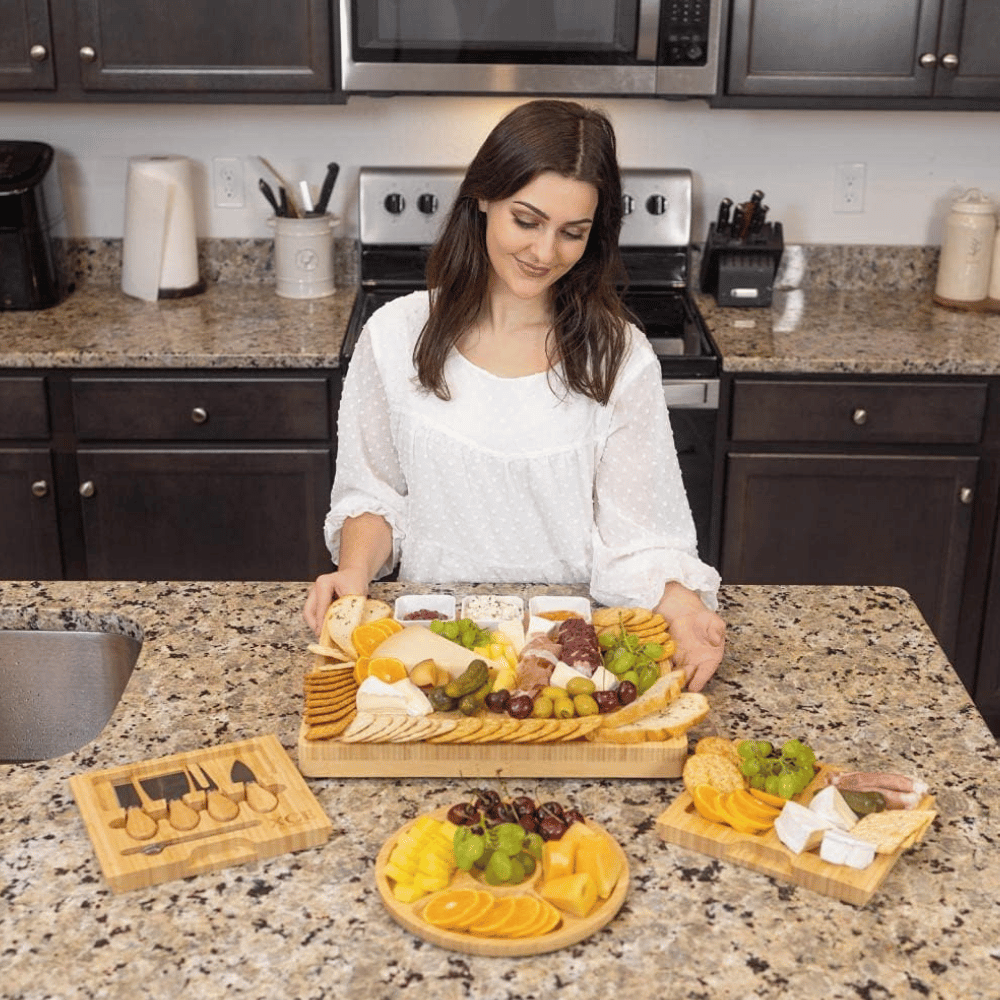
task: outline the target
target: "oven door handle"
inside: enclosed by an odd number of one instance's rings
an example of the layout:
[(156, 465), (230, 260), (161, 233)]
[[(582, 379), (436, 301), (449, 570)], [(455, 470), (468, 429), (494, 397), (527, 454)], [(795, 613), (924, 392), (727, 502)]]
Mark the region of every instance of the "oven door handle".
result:
[(638, 62), (655, 62), (657, 56), (661, 0), (640, 0), (638, 12), (637, 37), (635, 56)]
[(709, 409), (718, 409), (719, 401), (719, 379), (683, 379), (681, 380), (664, 380), (662, 384), (664, 396), (668, 408)]

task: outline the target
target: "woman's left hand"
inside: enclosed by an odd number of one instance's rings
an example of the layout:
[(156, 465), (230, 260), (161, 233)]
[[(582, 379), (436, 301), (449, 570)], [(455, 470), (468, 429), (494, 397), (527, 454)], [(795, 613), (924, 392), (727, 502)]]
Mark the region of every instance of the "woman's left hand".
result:
[(685, 671), (688, 691), (700, 691), (719, 668), (725, 650), (725, 623), (719, 615), (705, 607), (698, 595), (675, 582), (667, 584), (664, 595), (656, 609), (663, 617), (677, 648), (673, 658), (675, 666)]

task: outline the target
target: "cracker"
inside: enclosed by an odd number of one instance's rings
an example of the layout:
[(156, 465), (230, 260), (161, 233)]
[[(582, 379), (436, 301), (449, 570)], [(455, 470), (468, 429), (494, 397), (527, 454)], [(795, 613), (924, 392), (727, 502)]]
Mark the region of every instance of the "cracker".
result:
[(338, 648), (333, 646), (327, 646), (316, 643), (310, 643), (307, 647), (308, 651), (320, 657), (338, 662), (348, 662), (349, 658), (345, 652)]
[(527, 719), (515, 719), (517, 726), (508, 736), (506, 741), (512, 743), (532, 742), (540, 729), (549, 721), (537, 718), (529, 718)]
[(585, 738), (587, 734), (600, 728), (602, 721), (598, 715), (580, 717), (576, 720), (577, 724), (575, 730), (560, 737), (560, 741), (565, 740), (573, 740)]
[(619, 625), (623, 615), (627, 613), (628, 609), (620, 607), (609, 607), (593, 610), (591, 617), (591, 621), (595, 628), (599, 628), (615, 626)]
[(510, 742), (512, 737), (518, 733), (521, 729), (522, 721), (515, 718), (504, 718), (500, 729), (493, 737), (493, 742)]
[(577, 718), (550, 720), (552, 728), (542, 731), (533, 742), (540, 743), (547, 743), (556, 742), (568, 737), (578, 729), (579, 719)]
[(350, 725), (345, 731), (343, 736), (344, 742), (354, 742), (368, 729), (376, 724), (376, 715), (366, 712), (358, 712)]
[(343, 719), (337, 722), (306, 726), (305, 738), (310, 741), (321, 741), (335, 738), (345, 731), (353, 721), (356, 713), (351, 713)]
[(689, 792), (698, 784), (708, 784), (720, 792), (728, 792), (745, 788), (745, 781), (737, 765), (723, 755), (714, 753), (702, 753), (689, 756), (683, 767), (682, 776), (685, 789)]
[(368, 743), (390, 742), (391, 736), (408, 726), (412, 717), (404, 714), (390, 714), (386, 713), (379, 716), (376, 724), (366, 729), (360, 736), (358, 741)]
[(504, 728), (504, 719), (500, 718), (487, 718), (483, 718), (483, 723), (479, 730), (470, 736), (467, 742), (479, 743), (488, 742), (492, 742), (501, 729)]
[(308, 725), (331, 723), (336, 722), (355, 712), (356, 708), (352, 703), (338, 708), (321, 708), (314, 710), (308, 710), (304, 713), (303, 718), (304, 722)]
[(869, 814), (862, 817), (850, 831), (851, 835), (874, 845), (878, 854), (892, 854), (909, 847), (921, 837), (937, 814), (935, 810), (913, 809), (894, 809)]
[(694, 750), (695, 754), (715, 753), (725, 756), (739, 767), (740, 759), (736, 746), (732, 740), (718, 736), (707, 736), (700, 739), (696, 744)]
[(474, 716), (458, 719), (454, 728), (447, 732), (429, 739), (427, 742), (442, 743), (467, 742), (469, 737), (481, 728), (484, 719)]

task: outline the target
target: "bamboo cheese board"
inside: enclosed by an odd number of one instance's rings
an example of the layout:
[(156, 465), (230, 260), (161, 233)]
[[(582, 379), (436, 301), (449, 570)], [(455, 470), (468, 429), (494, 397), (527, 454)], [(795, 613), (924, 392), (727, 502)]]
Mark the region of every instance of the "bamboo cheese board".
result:
[[(727, 861), (860, 907), (865, 906), (882, 885), (905, 850), (901, 849), (892, 854), (876, 854), (875, 859), (866, 869), (858, 870), (849, 866), (829, 863), (821, 859), (817, 851), (805, 851), (797, 855), (786, 848), (773, 828), (761, 834), (740, 833), (728, 826), (706, 820), (697, 811), (690, 793), (685, 791), (657, 818), (656, 830), (662, 840), (716, 858)], [(797, 800), (806, 806), (820, 785), (815, 781)], [(931, 811), (934, 807), (934, 798), (926, 795), (917, 808)], [(922, 839), (923, 829), (915, 840)]]
[(298, 744), (298, 762), (301, 773), (309, 777), (367, 777), (374, 773), (389, 777), (458, 777), (563, 778), (568, 777), (675, 778), (680, 776), (688, 749), (687, 737), (631, 744), (594, 743), (582, 738), (565, 742), (522, 744), (507, 742), (455, 744), (437, 744), (417, 741), (404, 743), (346, 743), (339, 739), (307, 740), (303, 723)]
[[(403, 927), (420, 938), (440, 947), (467, 954), (514, 957), (536, 955), (564, 948), (588, 938), (605, 926), (617, 915), (626, 898), (629, 884), (629, 871), (627, 859), (619, 844), (602, 827), (590, 820), (586, 821), (588, 827), (608, 838), (622, 865), (622, 872), (610, 896), (597, 902), (594, 908), (584, 918), (563, 912), (559, 925), (548, 933), (531, 937), (490, 937), (439, 927), (421, 918), (423, 911), (444, 889), (425, 896), (413, 903), (400, 903), (392, 893), (392, 880), (385, 874), (391, 853), (401, 835), (409, 831), (417, 820), (404, 825), (385, 842), (376, 859), (376, 884), (384, 905), (392, 917)], [(537, 896), (543, 872), (540, 865), (532, 877), (523, 884), (514, 886), (489, 886), (469, 873), (458, 869), (448, 889), (469, 888), (488, 891), (498, 898), (525, 894)], [(444, 819), (448, 810), (443, 808), (432, 814), (438, 819)]]
[(275, 735), (270, 735), (71, 777), (69, 783), (106, 879), (115, 894), (316, 846), (327, 841), (333, 826)]

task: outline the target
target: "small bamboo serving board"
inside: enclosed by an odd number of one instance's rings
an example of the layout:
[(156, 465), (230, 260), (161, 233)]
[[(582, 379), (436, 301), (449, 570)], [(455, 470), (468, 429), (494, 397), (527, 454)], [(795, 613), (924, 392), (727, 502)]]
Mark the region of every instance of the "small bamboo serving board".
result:
[(345, 743), (338, 739), (311, 741), (305, 738), (306, 727), (304, 723), (300, 731), (298, 754), (300, 772), (308, 777), (366, 777), (374, 773), (389, 777), (509, 777), (559, 778), (572, 777), (675, 778), (681, 775), (688, 748), (687, 736), (662, 741), (627, 744), (597, 743), (585, 739), (543, 744), (523, 744), (504, 742), (472, 744), (436, 744), (418, 741), (406, 743)]
[[(795, 855), (784, 846), (773, 828), (761, 834), (743, 834), (725, 825), (708, 821), (698, 814), (690, 794), (685, 791), (656, 820), (656, 830), (662, 840), (723, 860), (732, 862), (773, 877), (852, 904), (863, 908), (881, 886), (904, 851), (889, 855), (877, 854), (868, 869), (860, 870), (823, 861), (816, 850)], [(928, 795), (920, 804), (919, 809), (934, 809), (934, 799)], [(806, 804), (808, 799), (797, 799)]]
[[(271, 735), (71, 777), (69, 783), (104, 874), (114, 892), (119, 893), (319, 845), (327, 841), (333, 826), (275, 735)], [(189, 790), (173, 801), (152, 796), (147, 789), (155, 779), (181, 775)], [(232, 782), (229, 774), (236, 759), (249, 766), (258, 781), (254, 783)], [(135, 806), (122, 807), (116, 788), (129, 785), (138, 801)], [(206, 776), (217, 787), (207, 790), (197, 788)]]
[[(385, 842), (376, 859), (376, 884), (384, 904), (391, 915), (400, 925), (424, 940), (450, 950), (468, 954), (513, 957), (535, 955), (553, 951), (578, 943), (601, 929), (615, 917), (623, 904), (628, 891), (629, 871), (627, 859), (619, 844), (600, 825), (588, 820), (587, 825), (609, 839), (622, 863), (622, 873), (609, 898), (599, 901), (585, 918), (563, 913), (560, 925), (548, 934), (524, 938), (486, 937), (439, 927), (424, 920), (421, 915), (427, 904), (445, 889), (430, 894), (410, 904), (401, 903), (393, 896), (391, 880), (384, 874), (390, 855), (400, 835), (413, 827), (414, 820), (404, 826)], [(457, 871), (449, 888), (471, 888), (488, 890), (498, 897), (521, 894), (537, 894), (542, 870), (540, 865), (531, 879), (519, 886), (488, 886), (467, 872)], [(442, 808), (433, 815), (442, 820), (448, 811)]]

